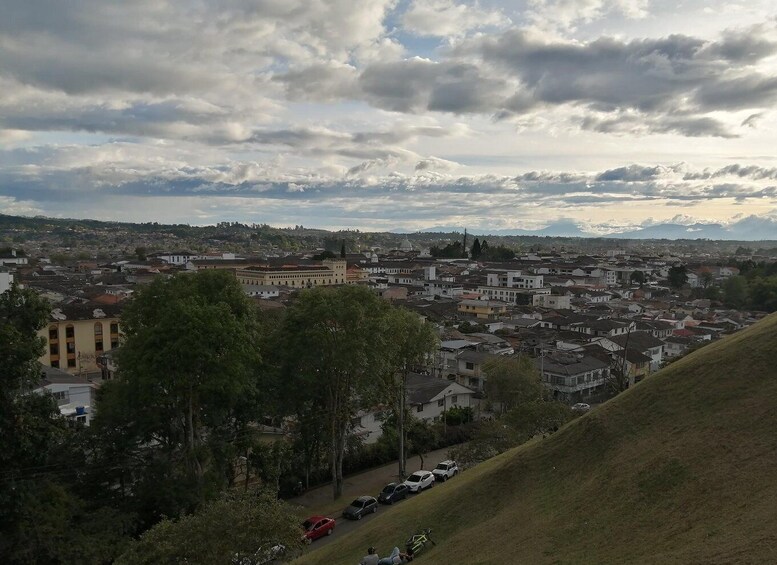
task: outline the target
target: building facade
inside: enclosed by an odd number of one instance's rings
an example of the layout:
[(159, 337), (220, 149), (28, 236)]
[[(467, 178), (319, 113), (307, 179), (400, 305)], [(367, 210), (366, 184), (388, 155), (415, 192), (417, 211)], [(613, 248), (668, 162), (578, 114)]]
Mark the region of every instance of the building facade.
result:
[(348, 280), (347, 276), (346, 261), (341, 259), (325, 260), (319, 265), (259, 266), (252, 266), (236, 270), (236, 276), (239, 282), (244, 285), (285, 286), (295, 288), (310, 288), (318, 286), (323, 286), (347, 284)]

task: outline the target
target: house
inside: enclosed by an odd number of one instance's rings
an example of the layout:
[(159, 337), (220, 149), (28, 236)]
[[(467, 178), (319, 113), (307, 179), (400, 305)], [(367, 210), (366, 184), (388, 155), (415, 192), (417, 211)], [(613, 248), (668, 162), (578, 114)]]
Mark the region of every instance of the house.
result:
[(244, 293), (250, 297), (256, 297), (264, 299), (274, 298), (280, 296), (280, 288), (276, 286), (270, 285), (243, 284), (242, 287)]
[(514, 288), (525, 289), (541, 289), (544, 285), (543, 275), (539, 274), (524, 274), (520, 271), (504, 271), (501, 270), (487, 273), (487, 286), (492, 287)]
[(427, 375), (411, 373), (406, 380), (407, 407), (416, 418), (429, 422), (438, 420), (444, 411), (454, 407), (465, 408), (475, 406), (474, 391), (455, 382)]
[(571, 300), (571, 296), (567, 294), (563, 295), (551, 294), (534, 294), (532, 298), (532, 305), (536, 307), (558, 309), (570, 309), (571, 305), (570, 300)]
[[(405, 389), (406, 399), (406, 410), (416, 418), (428, 422), (438, 421), (444, 412), (454, 407), (464, 408), (476, 406), (475, 392), (455, 382), (423, 374), (412, 373), (407, 376)], [(384, 420), (390, 415), (390, 408), (380, 405), (372, 409), (360, 412), (352, 421), (353, 434), (361, 438), (366, 444), (375, 443), (382, 434), (382, 427)]]
[(554, 397), (570, 404), (587, 400), (594, 396), (604, 392), (610, 373), (610, 363), (582, 353), (555, 352), (535, 358), (536, 365), (541, 374), (541, 379), (544, 386), (553, 392)]
[(462, 300), (458, 305), (458, 312), (460, 313), (473, 315), (479, 319), (494, 319), (502, 315), (506, 314), (508, 305), (504, 302), (489, 300)]
[(41, 380), (33, 392), (40, 394), (47, 392), (52, 394), (56, 400), (61, 415), (73, 426), (78, 424), (88, 426), (94, 416), (93, 409), (95, 402), (96, 385), (82, 376), (71, 374), (56, 368), (48, 367), (42, 367)]
[(608, 336), (595, 341), (609, 351), (614, 352), (620, 351), (624, 349), (632, 349), (638, 351), (651, 359), (650, 364), (650, 372), (658, 370), (663, 360), (664, 354), (664, 342), (645, 331), (632, 331), (626, 334)]
[(11, 248), (7, 248), (3, 249), (0, 249), (0, 266), (7, 265), (14, 265), (19, 266), (28, 264), (28, 259), (24, 252)]
[(457, 381), (462, 384), (476, 390), (483, 390), (486, 378), (485, 370), (485, 365), (490, 361), (500, 357), (498, 354), (485, 351), (469, 350), (464, 350), (458, 357), (458, 363), (456, 377)]

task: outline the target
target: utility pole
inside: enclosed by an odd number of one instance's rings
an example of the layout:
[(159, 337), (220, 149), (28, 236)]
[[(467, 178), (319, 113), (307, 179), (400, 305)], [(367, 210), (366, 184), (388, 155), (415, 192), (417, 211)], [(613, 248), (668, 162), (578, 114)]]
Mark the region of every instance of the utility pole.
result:
[(406, 477), (405, 442), (405, 435), (404, 418), (406, 389), (405, 384), (406, 372), (404, 372), (400, 378), (400, 388), (399, 395), (400, 399), (399, 404), (399, 420), (398, 424), (399, 438), (399, 476), (401, 479)]

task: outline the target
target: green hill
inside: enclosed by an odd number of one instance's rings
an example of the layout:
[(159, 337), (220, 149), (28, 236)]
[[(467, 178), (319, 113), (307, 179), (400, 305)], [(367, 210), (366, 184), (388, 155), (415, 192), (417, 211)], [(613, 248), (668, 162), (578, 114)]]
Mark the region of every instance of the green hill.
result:
[(456, 479), (382, 513), (340, 540), (305, 555), (295, 563), (356, 564), (371, 544), (383, 555), (418, 527), (432, 527), (437, 546), (414, 562), (434, 564), (601, 564), (608, 563), (669, 564), (777, 563), (777, 315), (771, 315), (760, 323), (686, 357), (604, 405), (574, 421), (549, 438), (523, 445), (460, 475)]

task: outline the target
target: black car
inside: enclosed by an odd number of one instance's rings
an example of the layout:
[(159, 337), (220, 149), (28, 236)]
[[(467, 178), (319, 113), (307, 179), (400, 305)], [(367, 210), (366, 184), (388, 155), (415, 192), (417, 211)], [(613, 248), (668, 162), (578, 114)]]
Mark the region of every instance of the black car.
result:
[(378, 502), (385, 504), (392, 504), (395, 502), (406, 498), (409, 491), (407, 486), (402, 483), (388, 483), (381, 492), (378, 497)]
[(343, 511), (342, 516), (349, 519), (360, 520), (365, 514), (377, 512), (378, 502), (373, 496), (361, 496), (356, 499)]

